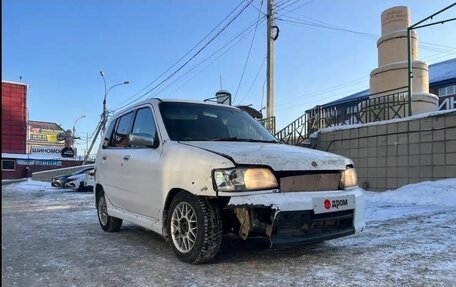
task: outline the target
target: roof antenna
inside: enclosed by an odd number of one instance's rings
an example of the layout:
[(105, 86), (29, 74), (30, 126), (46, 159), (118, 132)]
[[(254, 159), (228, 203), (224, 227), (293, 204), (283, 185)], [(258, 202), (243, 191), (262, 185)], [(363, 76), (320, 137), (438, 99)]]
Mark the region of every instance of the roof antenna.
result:
[(21, 84), (22, 80), (22, 76), (19, 76), (19, 81)]
[(220, 90), (222, 90), (222, 78), (221, 73), (219, 77), (220, 85)]

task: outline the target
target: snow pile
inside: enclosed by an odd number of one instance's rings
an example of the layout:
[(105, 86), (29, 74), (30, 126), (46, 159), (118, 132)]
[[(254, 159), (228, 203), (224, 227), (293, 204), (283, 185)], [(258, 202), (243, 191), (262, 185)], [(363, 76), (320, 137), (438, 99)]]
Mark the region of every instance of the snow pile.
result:
[(428, 181), (415, 184), (409, 184), (395, 190), (389, 190), (385, 192), (372, 192), (366, 191), (366, 195), (369, 201), (376, 202), (380, 201), (387, 202), (395, 202), (399, 204), (426, 205), (433, 204), (431, 205), (449, 206), (456, 207), (456, 178), (452, 178), (436, 181)]
[(390, 219), (400, 218), (409, 215), (418, 214), (422, 214), (430, 212), (441, 211), (456, 209), (456, 178), (452, 178), (435, 181), (428, 181), (415, 184), (410, 184), (402, 187), (396, 190), (391, 190), (384, 192), (376, 192), (366, 191), (366, 210), (365, 217), (367, 222), (372, 221), (380, 221)]

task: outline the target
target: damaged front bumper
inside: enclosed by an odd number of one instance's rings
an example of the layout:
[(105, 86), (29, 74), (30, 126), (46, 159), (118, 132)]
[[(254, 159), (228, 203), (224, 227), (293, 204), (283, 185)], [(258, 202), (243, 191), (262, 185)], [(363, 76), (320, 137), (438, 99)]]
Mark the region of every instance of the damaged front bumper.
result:
[(364, 227), (364, 213), (365, 203), (362, 189), (358, 188), (347, 190), (342, 190), (318, 192), (297, 192), (279, 193), (255, 194), (236, 196), (231, 197), (226, 208), (234, 213), (240, 223), (239, 236), (244, 239), (256, 235), (261, 235), (269, 238), (271, 246), (297, 244), (308, 244), (345, 236), (361, 231)]

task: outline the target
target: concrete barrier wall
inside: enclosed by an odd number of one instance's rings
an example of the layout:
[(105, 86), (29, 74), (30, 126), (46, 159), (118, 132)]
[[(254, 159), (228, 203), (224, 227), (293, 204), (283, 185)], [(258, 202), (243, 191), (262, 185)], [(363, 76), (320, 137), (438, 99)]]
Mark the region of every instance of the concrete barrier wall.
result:
[(360, 187), (371, 190), (380, 190), (394, 189), (407, 184), (439, 179), (456, 177), (456, 109), (445, 112), (432, 113), (418, 117), (413, 117), (396, 121), (387, 121), (368, 124), (325, 129), (321, 130), (314, 141), (317, 149), (331, 152), (351, 158), (354, 162), (357, 169)]
[(50, 182), (52, 178), (60, 175), (68, 175), (78, 171), (86, 167), (93, 166), (95, 166), (92, 164), (90, 165), (85, 165), (73, 167), (49, 170), (50, 171), (44, 171), (32, 173), (32, 179), (34, 180)]

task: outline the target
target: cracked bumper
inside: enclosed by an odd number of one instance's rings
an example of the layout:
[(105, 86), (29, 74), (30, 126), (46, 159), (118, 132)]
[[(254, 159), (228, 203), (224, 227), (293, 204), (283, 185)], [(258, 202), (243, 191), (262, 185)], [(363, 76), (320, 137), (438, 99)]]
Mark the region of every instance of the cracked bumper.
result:
[[(349, 235), (361, 231), (364, 227), (364, 216), (365, 202), (362, 189), (358, 188), (347, 190), (315, 192), (265, 193), (267, 194), (232, 196), (226, 208), (247, 208), (253, 213), (260, 209), (269, 209), (271, 213), (270, 231), (264, 234), (271, 239), (271, 245), (286, 243), (311, 243)], [(347, 198), (351, 203), (346, 206), (339, 207), (333, 203)], [(334, 204), (331, 207), (326, 209), (322, 206), (327, 199)], [(253, 221), (251, 225), (256, 225)]]

